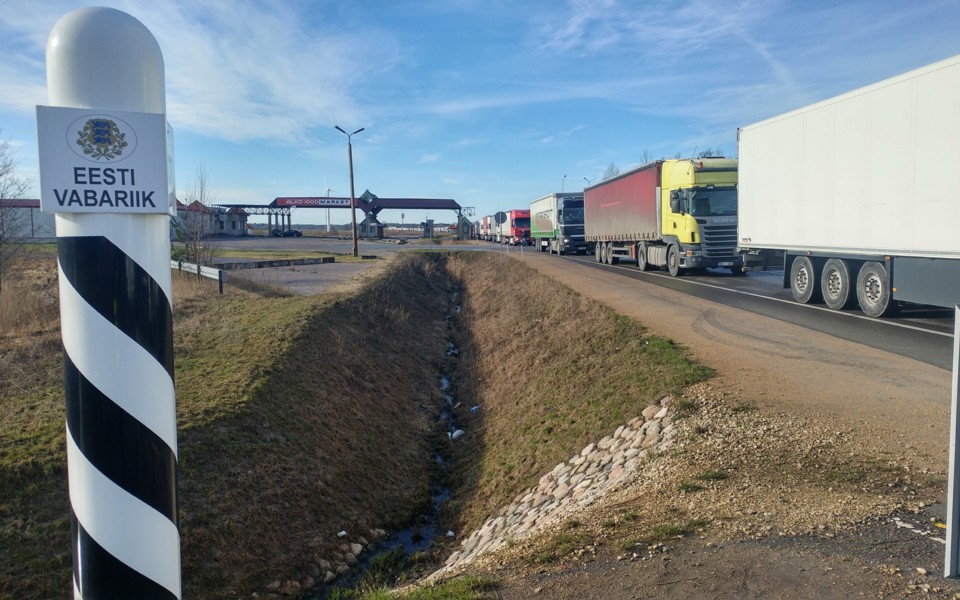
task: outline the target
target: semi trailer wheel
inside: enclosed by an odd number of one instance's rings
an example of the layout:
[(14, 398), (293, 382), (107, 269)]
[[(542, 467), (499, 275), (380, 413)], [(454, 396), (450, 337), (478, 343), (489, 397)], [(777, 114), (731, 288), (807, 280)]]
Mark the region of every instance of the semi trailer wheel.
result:
[(820, 301), (820, 291), (817, 284), (819, 279), (819, 274), (813, 261), (809, 258), (805, 256), (800, 256), (795, 258), (791, 266), (790, 273), (790, 286), (793, 297), (798, 303), (815, 303)]
[(898, 311), (899, 306), (892, 298), (888, 273), (884, 264), (875, 261), (871, 261), (863, 264), (859, 272), (857, 280), (857, 298), (861, 309), (867, 316), (874, 317), (888, 316)]
[(603, 262), (602, 253), (603, 255), (603, 242), (596, 242), (595, 247), (595, 260), (598, 264)]
[(840, 259), (831, 258), (825, 262), (821, 276), (821, 289), (824, 302), (828, 307), (834, 310), (842, 310), (850, 306), (854, 295), (848, 263)]

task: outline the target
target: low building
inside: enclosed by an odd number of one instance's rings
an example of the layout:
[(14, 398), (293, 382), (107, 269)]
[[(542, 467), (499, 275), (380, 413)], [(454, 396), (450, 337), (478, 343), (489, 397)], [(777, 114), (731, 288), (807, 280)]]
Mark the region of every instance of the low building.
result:
[(56, 236), (54, 214), (40, 211), (40, 199), (0, 199), (0, 237), (7, 239), (34, 240), (39, 241), (54, 241)]
[(208, 206), (196, 201), (186, 205), (177, 200), (177, 215), (171, 222), (171, 240), (183, 236), (193, 236), (206, 237), (222, 235), (233, 236), (248, 236), (247, 227), (248, 214), (241, 208), (235, 207), (229, 208), (212, 205)]

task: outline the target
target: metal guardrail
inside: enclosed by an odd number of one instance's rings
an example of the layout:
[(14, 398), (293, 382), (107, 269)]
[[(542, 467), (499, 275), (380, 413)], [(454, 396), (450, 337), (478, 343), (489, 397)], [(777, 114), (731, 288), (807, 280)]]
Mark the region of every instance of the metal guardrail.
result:
[(223, 294), (224, 283), (227, 279), (227, 275), (225, 271), (220, 269), (179, 261), (175, 261), (171, 260), (171, 268), (183, 272), (196, 274), (198, 278), (208, 278), (218, 281), (219, 293)]

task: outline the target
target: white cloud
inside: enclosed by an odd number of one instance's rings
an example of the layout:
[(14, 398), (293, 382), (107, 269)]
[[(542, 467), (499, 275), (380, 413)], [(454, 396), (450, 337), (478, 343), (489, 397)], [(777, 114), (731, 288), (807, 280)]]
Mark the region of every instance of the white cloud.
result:
[(422, 164), (427, 163), (434, 163), (440, 160), (440, 153), (424, 153), (420, 158), (418, 162)]
[[(184, 2), (145, 3), (132, 0), (122, 0), (111, 4), (141, 20), (158, 40), (165, 58), (168, 114), (176, 129), (233, 141), (263, 140), (292, 144), (307, 143), (314, 128), (331, 126), (337, 122), (359, 122), (365, 120), (353, 93), (356, 88), (400, 61), (404, 53), (389, 33), (369, 26), (363, 34), (376, 36), (377, 44), (366, 44), (359, 33), (339, 29), (328, 19), (313, 27), (307, 26), (307, 18), (296, 11), (299, 4), (264, 1), (203, 0)], [(44, 49), (47, 35), (58, 18), (77, 6), (67, 2), (29, 2), (12, 10), (13, 2), (5, 2), (0, 12), (0, 36), (16, 36), (18, 44), (5, 43), (5, 57), (0, 72), (0, 107), (21, 112), (44, 100)]]
[(551, 143), (557, 139), (560, 138), (568, 137), (579, 130), (584, 129), (585, 125), (579, 125), (570, 129), (554, 134), (549, 135), (542, 138), (540, 142), (547, 144)]

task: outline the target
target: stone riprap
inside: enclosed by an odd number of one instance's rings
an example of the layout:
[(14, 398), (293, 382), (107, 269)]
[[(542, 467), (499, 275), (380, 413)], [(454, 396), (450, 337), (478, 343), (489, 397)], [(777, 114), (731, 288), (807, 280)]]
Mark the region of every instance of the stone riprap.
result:
[(456, 573), (482, 555), (495, 551), (510, 543), (543, 531), (562, 522), (571, 515), (590, 505), (603, 496), (630, 483), (637, 472), (640, 464), (648, 457), (669, 447), (678, 434), (668, 407), (672, 399), (668, 396), (642, 411), (642, 415), (619, 427), (613, 434), (583, 448), (581, 452), (557, 466), (541, 478), (538, 485), (518, 495), (516, 499), (463, 541), (460, 548), (451, 554), (443, 567), (428, 577), (427, 582), (436, 581)]

